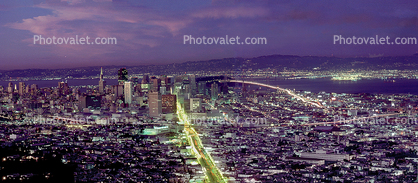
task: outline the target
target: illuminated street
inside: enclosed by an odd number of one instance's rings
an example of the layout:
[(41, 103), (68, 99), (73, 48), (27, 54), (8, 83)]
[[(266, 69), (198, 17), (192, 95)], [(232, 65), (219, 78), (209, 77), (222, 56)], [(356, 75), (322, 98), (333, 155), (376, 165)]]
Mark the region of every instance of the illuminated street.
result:
[(188, 141), (192, 147), (192, 151), (194, 155), (198, 158), (199, 163), (202, 167), (204, 170), (206, 175), (210, 182), (227, 182), (227, 180), (225, 179), (220, 171), (215, 164), (210, 154), (205, 150), (203, 145), (198, 135), (198, 134), (190, 124), (190, 122), (187, 116), (187, 115), (182, 108), (180, 103), (177, 103), (177, 112), (179, 116), (180, 121), (184, 123), (184, 128), (187, 138)]

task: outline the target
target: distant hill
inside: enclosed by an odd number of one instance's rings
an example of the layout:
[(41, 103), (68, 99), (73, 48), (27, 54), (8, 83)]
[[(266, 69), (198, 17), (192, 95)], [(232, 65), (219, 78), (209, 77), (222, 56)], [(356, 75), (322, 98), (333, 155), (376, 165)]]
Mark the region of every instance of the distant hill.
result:
[[(131, 66), (104, 66), (105, 75), (111, 75), (116, 76), (119, 68), (124, 67), (128, 69), (129, 74), (136, 74), (147, 73), (153, 75), (170, 74), (199, 71), (218, 71), (251, 70), (265, 69), (268, 68), (278, 71), (288, 70), (330, 70), (337, 71), (342, 70), (361, 69), (370, 70), (393, 69), (403, 70), (407, 69), (412, 70), (418, 70), (418, 53), (411, 56), (383, 57), (369, 57), (347, 58), (330, 57), (308, 56), (280, 55), (271, 55), (252, 58), (230, 58), (216, 59), (204, 61), (189, 61), (181, 63), (176, 63), (161, 65)], [(100, 67), (85, 67), (81, 68), (61, 69), (31, 69), (23, 70), (1, 71), (0, 75), (0, 79), (4, 80), (9, 78), (24, 77), (40, 78), (51, 77), (82, 77), (97, 76), (100, 72)]]

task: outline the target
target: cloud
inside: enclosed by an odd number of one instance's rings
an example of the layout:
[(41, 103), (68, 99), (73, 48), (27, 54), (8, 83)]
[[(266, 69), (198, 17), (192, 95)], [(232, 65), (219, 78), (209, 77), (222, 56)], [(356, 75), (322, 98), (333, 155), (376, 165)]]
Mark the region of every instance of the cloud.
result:
[(189, 19), (190, 20), (185, 19), (187, 20), (153, 20), (148, 22), (151, 24), (161, 26), (166, 28), (174, 35), (178, 35), (178, 31), (185, 27), (193, 21)]
[(216, 19), (225, 18), (233, 18), (231, 19), (238, 18), (251, 18), (264, 16), (268, 15), (269, 11), (268, 9), (261, 7), (241, 7), (237, 6), (239, 7), (213, 7), (197, 11), (192, 14), (192, 17), (199, 18), (212, 18)]
[[(158, 40), (152, 40), (152, 37), (163, 37), (164, 32), (157, 26), (164, 26), (170, 31), (176, 31), (182, 26), (177, 26), (175, 22), (164, 22), (159, 15), (142, 8), (134, 8), (122, 9), (116, 6), (108, 5), (91, 6), (86, 4), (80, 5), (84, 1), (70, 1), (71, 5), (55, 4), (53, 5), (44, 3), (35, 6), (39, 8), (52, 10), (52, 14), (25, 19), (20, 22), (6, 24), (6, 26), (15, 29), (29, 31), (35, 35), (42, 35), (45, 37), (63, 37), (88, 36), (92, 38), (99, 37), (117, 37), (119, 44), (125, 44), (125, 46), (107, 45), (106, 47), (102, 46), (87, 46), (59, 45), (47, 46), (51, 52), (61, 51), (67, 49), (88, 55), (93, 55), (100, 53), (116, 52), (121, 49), (127, 49), (127, 46), (131, 46), (128, 49), (138, 49), (144, 46), (149, 47), (155, 47), (160, 44)], [(158, 18), (159, 21), (153, 20)]]
[(61, 0), (61, 2), (66, 2), (71, 5), (80, 4), (81, 3), (85, 3), (85, 0)]

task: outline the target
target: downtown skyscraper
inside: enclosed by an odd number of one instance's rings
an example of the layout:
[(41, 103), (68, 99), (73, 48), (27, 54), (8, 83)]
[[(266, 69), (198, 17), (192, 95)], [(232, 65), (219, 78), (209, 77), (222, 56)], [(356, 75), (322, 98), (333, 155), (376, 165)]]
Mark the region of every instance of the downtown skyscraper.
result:
[(159, 117), (162, 112), (162, 97), (160, 93), (158, 92), (151, 91), (150, 93), (149, 91), (149, 116), (152, 117)]
[(118, 70), (118, 83), (122, 85), (123, 85), (124, 82), (128, 81), (128, 73), (127, 69), (123, 68), (122, 68)]
[(25, 86), (26, 86), (24, 82), (19, 82), (18, 94), (20, 95), (24, 95), (25, 93)]
[(104, 81), (103, 71), (102, 67), (101, 70), (99, 84), (99, 92), (101, 95), (105, 93), (106, 81)]
[(211, 99), (214, 100), (218, 99), (218, 85), (215, 81), (211, 86)]
[(124, 98), (125, 104), (131, 104), (132, 102), (132, 93), (133, 91), (132, 82), (128, 81), (127, 80), (124, 84)]

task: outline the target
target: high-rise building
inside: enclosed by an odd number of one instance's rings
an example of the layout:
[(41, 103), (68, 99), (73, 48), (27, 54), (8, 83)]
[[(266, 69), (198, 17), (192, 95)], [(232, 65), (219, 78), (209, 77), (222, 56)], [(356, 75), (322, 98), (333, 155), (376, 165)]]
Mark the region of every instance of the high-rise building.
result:
[(180, 82), (180, 83), (184, 81), (184, 80), (188, 80), (188, 76), (186, 75), (179, 75), (175, 77), (174, 80), (175, 83)]
[(137, 85), (136, 83), (134, 90), (135, 88), (135, 92), (137, 92), (141, 93), (142, 91), (141, 85), (139, 82)]
[(104, 81), (103, 71), (102, 67), (101, 70), (99, 84), (99, 92), (100, 94), (104, 94), (105, 93), (106, 81)]
[(160, 93), (163, 95), (166, 95), (169, 91), (171, 83), (170, 82), (170, 78), (169, 78), (165, 75), (164, 75), (160, 77), (161, 81)]
[(183, 98), (182, 99), (182, 103), (181, 103), (183, 108), (186, 113), (189, 113), (190, 111), (190, 96), (189, 94), (185, 94)]
[(26, 87), (24, 82), (19, 82), (18, 94), (20, 95), (24, 95), (25, 93), (25, 89)]
[(159, 117), (162, 112), (162, 98), (159, 92), (156, 92), (152, 91), (150, 92), (149, 93), (149, 116), (152, 117)]
[(153, 77), (151, 80), (152, 87), (151, 87), (153, 91), (159, 91), (159, 89), (161, 85), (161, 80), (159, 78)]
[(161, 86), (160, 89), (161, 90), (159, 90), (162, 95), (166, 95), (167, 93), (167, 91), (166, 86)]
[(28, 84), (25, 88), (25, 93), (30, 93), (30, 86)]
[(176, 84), (172, 85), (173, 90), (172, 94), (174, 94), (178, 96), (183, 94), (182, 91), (182, 84), (180, 83), (174, 83)]
[(101, 98), (100, 96), (88, 95), (86, 96), (80, 96), (79, 103), (79, 110), (81, 111), (85, 108), (95, 109), (99, 109), (101, 106)]
[(112, 88), (114, 96), (114, 100), (116, 100), (120, 97), (123, 96), (124, 92), (123, 87), (123, 85), (113, 85)]
[(221, 87), (221, 93), (224, 95), (228, 94), (228, 84), (227, 83), (223, 83), (223, 85)]
[(201, 110), (201, 103), (202, 103), (200, 98), (190, 98), (190, 112), (200, 112)]
[(169, 84), (168, 81), (168, 77), (166, 75), (162, 75), (161, 77), (160, 75), (161, 85), (162, 86), (164, 86)]
[(58, 82), (58, 92), (61, 94), (65, 95), (69, 94), (69, 88), (68, 83), (64, 82)]
[(168, 94), (169, 95), (162, 95), (162, 113), (166, 114), (169, 113), (176, 113), (177, 106), (176, 104), (177, 100), (176, 95), (172, 95)]
[(196, 76), (194, 75), (190, 75), (189, 78), (190, 83), (191, 95), (193, 96), (197, 94), (197, 89), (196, 80)]
[(149, 81), (150, 83), (149, 78), (149, 76), (148, 75), (144, 75), (142, 80), (141, 83), (141, 89), (145, 90), (143, 91), (148, 91), (150, 88)]
[(13, 93), (14, 92), (13, 87), (13, 83), (11, 82), (8, 83), (7, 92), (9, 93)]
[(189, 84), (184, 84), (182, 88), (183, 91), (181, 92), (185, 95), (190, 96), (191, 94), (191, 88)]
[(205, 94), (206, 84), (206, 82), (204, 81), (199, 81), (198, 84), (198, 93), (201, 94)]
[(123, 85), (124, 82), (128, 81), (128, 70), (127, 72), (126, 68), (122, 68), (118, 70), (118, 83), (122, 85)]
[(211, 99), (214, 100), (218, 99), (218, 85), (215, 81), (213, 84), (212, 82), (211, 89)]
[(36, 84), (32, 84), (31, 87), (31, 92), (32, 94), (36, 94), (38, 91), (38, 85)]
[(131, 80), (133, 86), (137, 85), (139, 82), (139, 81), (138, 77), (132, 77)]
[(128, 81), (124, 83), (124, 96), (125, 102), (126, 104), (130, 104), (132, 103), (132, 99), (133, 91), (132, 82), (128, 82)]

